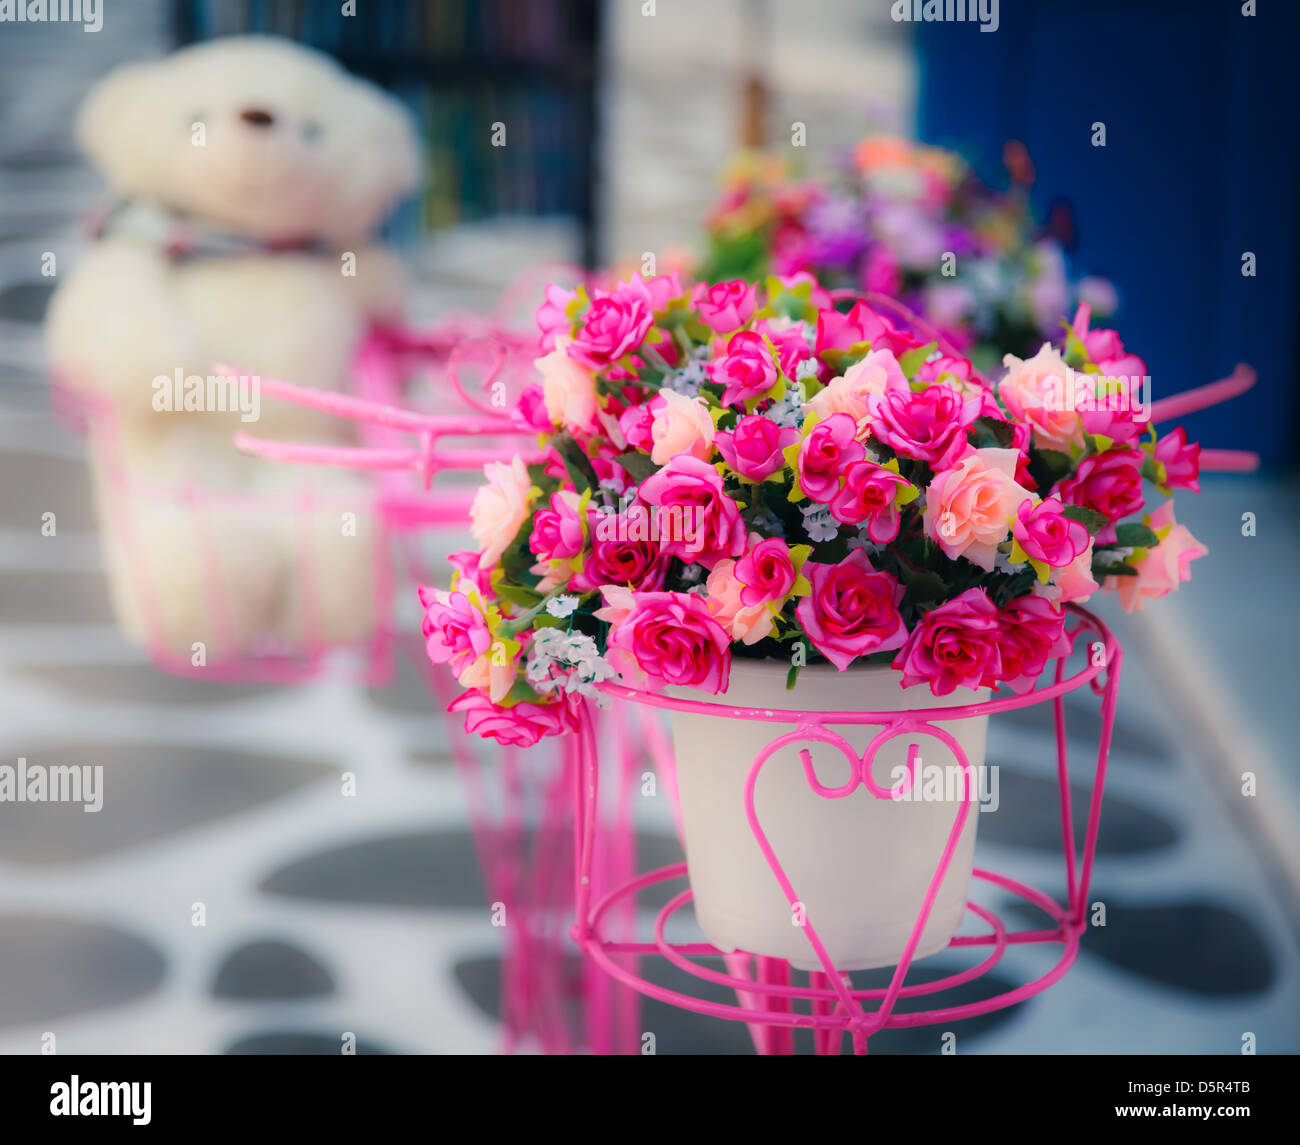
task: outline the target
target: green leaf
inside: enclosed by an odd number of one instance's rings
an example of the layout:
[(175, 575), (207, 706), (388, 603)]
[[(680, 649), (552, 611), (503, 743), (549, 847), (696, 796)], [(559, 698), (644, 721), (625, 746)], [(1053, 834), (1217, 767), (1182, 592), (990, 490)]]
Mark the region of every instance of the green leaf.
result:
[(1088, 529), (1090, 533), (1095, 533), (1109, 522), (1105, 515), (1094, 510), (1079, 506), (1070, 505), (1063, 508), (1062, 515), (1071, 520), (1084, 524)]
[(910, 380), (925, 361), (937, 348), (937, 342), (931, 342), (923, 346), (917, 347), (907, 351), (897, 359), (905, 377)]
[(975, 423), (975, 428), (985, 433), (996, 443), (996, 447), (1004, 449), (1011, 448), (1014, 436), (1014, 427), (1008, 422), (992, 418), (980, 418)]
[(1100, 584), (1108, 576), (1138, 576), (1138, 568), (1125, 564), (1114, 565), (1099, 567), (1094, 564), (1092, 571), (1093, 578)]
[(1072, 469), (1072, 461), (1068, 454), (1053, 450), (1045, 449), (1034, 450), (1036, 455), (1041, 460), (1056, 480), (1063, 477)]
[(496, 593), (499, 598), (527, 609), (536, 606), (543, 598), (542, 594), (521, 585), (510, 584), (503, 581), (496, 586)]
[(1159, 536), (1148, 526), (1138, 522), (1119, 524), (1116, 530), (1116, 544), (1123, 547), (1140, 548), (1153, 548), (1159, 544)]
[(566, 433), (562, 433), (553, 438), (551, 444), (559, 454), (576, 491), (580, 494), (590, 489), (596, 489), (600, 483), (592, 462), (575, 439)]
[(798, 675), (801, 666), (797, 664), (792, 664), (787, 674), (785, 687), (787, 691), (794, 691)]
[(615, 462), (621, 466), (638, 485), (656, 472), (658, 468), (648, 455), (634, 450), (614, 458)]

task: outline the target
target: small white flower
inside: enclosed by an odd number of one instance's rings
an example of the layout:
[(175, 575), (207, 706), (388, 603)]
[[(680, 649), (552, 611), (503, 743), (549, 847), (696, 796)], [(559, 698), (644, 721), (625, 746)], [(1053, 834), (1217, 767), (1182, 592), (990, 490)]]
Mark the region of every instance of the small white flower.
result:
[(809, 538), (815, 542), (821, 542), (833, 540), (839, 533), (839, 523), (833, 519), (828, 506), (814, 504), (801, 507), (801, 512), (804, 518), (804, 526)]
[(849, 550), (861, 549), (869, 555), (874, 555), (883, 550), (885, 546), (874, 542), (870, 539), (867, 526), (862, 526), (854, 537), (849, 540)]
[(562, 619), (568, 617), (577, 607), (580, 602), (578, 596), (568, 595), (563, 595), (552, 598), (547, 602), (546, 611), (556, 618)]
[(1008, 554), (999, 549), (995, 552), (994, 561), (994, 569), (1000, 572), (1012, 574), (1019, 573), (1028, 567), (1027, 562), (1012, 562)]
[(796, 369), (795, 378), (799, 381), (817, 377), (820, 367), (820, 362), (815, 356), (800, 362)]
[(1098, 550), (1095, 554), (1096, 560), (1105, 567), (1117, 566), (1124, 563), (1134, 552), (1133, 547), (1116, 547), (1118, 548)]
[(664, 379), (663, 386), (689, 398), (698, 396), (702, 384), (708, 380), (707, 372), (703, 360), (693, 357), (686, 365), (667, 374)]
[(692, 584), (700, 580), (703, 574), (703, 570), (701, 566), (692, 564), (683, 568), (680, 575), (684, 584)]

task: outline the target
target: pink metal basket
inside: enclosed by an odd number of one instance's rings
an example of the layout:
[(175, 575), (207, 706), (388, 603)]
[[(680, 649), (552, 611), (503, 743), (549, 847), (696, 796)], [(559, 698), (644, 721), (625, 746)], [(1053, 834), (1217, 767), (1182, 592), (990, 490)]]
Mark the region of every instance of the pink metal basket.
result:
[[(610, 918), (624, 917), (641, 890), (685, 877), (686, 863), (644, 873), (601, 895), (592, 890), (593, 816), (598, 806), (602, 764), (589, 718), (572, 738), (571, 748), (580, 777), (573, 791), (579, 850), (574, 890), (576, 921), (571, 934), (586, 956), (611, 977), (654, 999), (704, 1014), (748, 1023), (758, 1053), (792, 1053), (794, 1029), (811, 1029), (816, 1054), (837, 1054), (846, 1034), (855, 1053), (866, 1053), (869, 1037), (881, 1029), (951, 1022), (1013, 1005), (1048, 988), (1065, 974), (1075, 959), (1085, 922), (1122, 656), (1120, 646), (1101, 620), (1077, 606), (1067, 606), (1074, 619), (1070, 634), (1104, 650), (1067, 676), (1065, 656), (1055, 661), (1053, 684), (1027, 693), (958, 707), (876, 712), (814, 712), (739, 708), (648, 693), (611, 683), (601, 686), (611, 696), (652, 707), (704, 713), (720, 719), (764, 722), (786, 728), (753, 760), (745, 790), (745, 814), (758, 845), (792, 909), (801, 900), (769, 843), (755, 810), (754, 791), (759, 774), (782, 748), (801, 743), (829, 743), (849, 760), (853, 774), (842, 787), (829, 788), (818, 782), (807, 747), (799, 753), (805, 777), (817, 796), (842, 799), (862, 785), (878, 800), (905, 794), (915, 778), (916, 739), (924, 735), (944, 742), (963, 771), (966, 791), (903, 955), (885, 989), (857, 989), (830, 961), (811, 917), (804, 932), (823, 969), (798, 984), (788, 963), (739, 951), (727, 954), (704, 942), (669, 942), (667, 923), (692, 900), (689, 886), (672, 897), (655, 918), (650, 939), (628, 941), (611, 932)], [(912, 959), (968, 815), (975, 787), (973, 768), (957, 741), (936, 723), (990, 715), (1049, 701), (1054, 710), (1065, 888), (1063, 901), (991, 870), (974, 868), (977, 881), (1016, 895), (1045, 913), (1049, 926), (1013, 932), (992, 910), (968, 900), (967, 910), (989, 928), (986, 933), (953, 937), (949, 948), (982, 954), (971, 967), (930, 982), (906, 984)], [(1080, 850), (1073, 828), (1063, 695), (1086, 686), (1101, 698), (1101, 723), (1086, 834)], [(1060, 956), (1048, 972), (1012, 990), (978, 1002), (942, 1005), (942, 993), (991, 971), (1011, 945), (1059, 944)], [(703, 982), (727, 986), (736, 992), (736, 1005), (712, 1002), (658, 985), (638, 975), (627, 960), (658, 956)], [(910, 737), (907, 773), (895, 788), (883, 788), (872, 777), (871, 767), (879, 747), (895, 737)], [(831, 725), (864, 724), (881, 728), (860, 755)], [(931, 1008), (899, 1012), (899, 1001), (933, 996)], [(721, 959), (726, 971), (699, 964), (699, 959)], [(773, 766), (793, 766), (788, 758)]]

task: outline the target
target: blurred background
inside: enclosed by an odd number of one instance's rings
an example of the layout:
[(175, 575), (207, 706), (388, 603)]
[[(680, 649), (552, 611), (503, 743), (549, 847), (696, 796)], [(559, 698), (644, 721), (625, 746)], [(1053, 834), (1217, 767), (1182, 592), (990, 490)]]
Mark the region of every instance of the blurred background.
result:
[[(518, 274), (547, 261), (601, 266), (698, 249), (726, 161), (746, 144), (790, 155), (792, 123), (807, 127), (800, 163), (815, 171), (874, 129), (954, 147), (996, 184), (1007, 139), (1023, 141), (1035, 163), (1034, 207), (1069, 206), (1069, 258), (1117, 286), (1120, 333), (1150, 363), (1158, 397), (1213, 380), (1250, 361), (1261, 381), (1244, 399), (1187, 420), (1189, 435), (1209, 447), (1258, 449), (1260, 474), (1204, 477), (1202, 496), (1179, 498), (1179, 517), (1211, 550), (1178, 594), (1129, 617), (1107, 596), (1096, 603), (1127, 652), (1093, 886), (1108, 909), (1064, 983), (1020, 1006), (955, 1025), (961, 1053), (1237, 1053), (1249, 1032), (1262, 1052), (1300, 1051), (1300, 776), (1293, 733), (1300, 617), (1288, 590), (1300, 560), (1296, 464), (1297, 121), (1286, 59), (1297, 33), (1294, 6), (1135, 1), (1001, 0), (997, 33), (972, 25), (895, 22), (888, 0), (426, 0), (357, 0), (355, 16), (309, 0), (103, 0), (103, 29), (90, 35), (74, 24), (0, 23), (0, 761), (103, 765), (105, 808), (0, 803), (0, 1052), (34, 1053), (52, 1032), (61, 1052), (338, 1052), (340, 1031), (356, 1032), (359, 1052), (492, 1052), (498, 1045), (500, 940), (477, 868), (467, 804), (437, 703), (408, 663), (389, 686), (365, 686), (340, 670), (294, 686), (182, 679), (161, 673), (116, 631), (102, 572), (83, 441), (59, 424), (50, 400), (39, 331), (53, 283), (40, 272), (45, 251), (71, 267), (86, 250), (85, 215), (104, 203), (104, 188), (73, 148), (72, 117), (90, 85), (114, 67), (215, 35), (273, 32), (321, 49), (394, 93), (416, 114), (424, 152), (423, 188), (387, 224), (412, 277), (411, 318), (431, 322), (452, 311), (489, 312)], [(979, 863), (1060, 891), (1051, 727), (1033, 711), (994, 722), (988, 762), (1001, 766), (1001, 809), (981, 817)], [(749, 1052), (745, 1028), (645, 1002), (639, 1019), (662, 1053)], [(1016, 949), (961, 1000), (1003, 991), (1046, 968), (1041, 950)], [(667, 863), (677, 847), (663, 808), (644, 811), (642, 854)], [(938, 1029), (882, 1033), (872, 1051), (937, 1053)], [(1096, 730), (1095, 707), (1080, 697), (1069, 714), (1082, 753)], [(491, 147), (490, 124), (509, 124), (509, 146)], [(43, 513), (57, 513), (57, 537), (41, 536)], [(343, 774), (356, 775), (356, 797), (339, 798)], [(1257, 255), (1257, 276), (1241, 275), (1243, 253)], [(1096, 122), (1107, 124), (1106, 148), (1091, 143)]]

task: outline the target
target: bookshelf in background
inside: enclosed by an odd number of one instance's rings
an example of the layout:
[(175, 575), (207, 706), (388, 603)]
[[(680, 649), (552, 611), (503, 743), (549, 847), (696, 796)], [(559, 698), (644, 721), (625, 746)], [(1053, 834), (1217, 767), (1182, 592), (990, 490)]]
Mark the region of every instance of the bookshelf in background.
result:
[[(399, 213), (391, 226), (393, 239), (497, 215), (572, 216), (579, 223), (584, 264), (598, 266), (595, 202), (596, 91), (600, 24), (600, 0), (358, 0), (355, 15), (344, 16), (339, 0), (175, 0), (176, 34), (182, 44), (217, 36), (252, 33), (281, 35), (335, 56), (346, 68), (383, 86), (405, 101), (417, 118), (427, 153), (426, 185), (418, 202)], [(508, 146), (492, 146), (492, 124), (506, 124)]]

